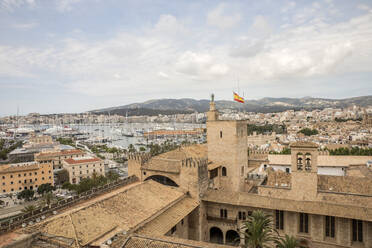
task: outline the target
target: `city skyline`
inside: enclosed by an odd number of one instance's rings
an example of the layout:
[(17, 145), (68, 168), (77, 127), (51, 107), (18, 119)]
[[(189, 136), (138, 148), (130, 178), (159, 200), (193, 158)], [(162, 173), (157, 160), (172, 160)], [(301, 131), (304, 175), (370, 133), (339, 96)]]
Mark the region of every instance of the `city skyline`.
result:
[(345, 98), (372, 94), (370, 81), (372, 73), (372, 4), (367, 1), (261, 1), (248, 4), (242, 1), (108, 1), (63, 0), (59, 1), (24, 0), (3, 0), (0, 4), (0, 42), (0, 116), (16, 114), (18, 105), (23, 115), (30, 112), (51, 113), (82, 112), (99, 108), (118, 106), (151, 99), (168, 98), (186, 98), (207, 99), (212, 91), (220, 99), (231, 100), (231, 91), (240, 89), (247, 99), (258, 99), (264, 97), (304, 97)]

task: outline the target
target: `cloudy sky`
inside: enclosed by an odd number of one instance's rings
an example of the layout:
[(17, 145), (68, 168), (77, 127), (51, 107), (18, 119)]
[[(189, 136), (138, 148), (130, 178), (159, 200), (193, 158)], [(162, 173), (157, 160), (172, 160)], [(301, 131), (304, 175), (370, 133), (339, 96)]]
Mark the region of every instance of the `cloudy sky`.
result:
[(258, 99), (264, 97), (301, 97), (305, 96), (339, 98), (372, 94), (372, 1), (327, 0), (309, 1), (264, 0), (260, 1), (164, 0), (0, 0), (0, 115), (16, 114), (18, 105), (22, 115), (31, 112), (49, 113), (62, 112), (78, 112), (159, 98), (208, 98), (213, 91), (218, 99), (231, 99), (233, 90), (239, 90), (247, 99)]

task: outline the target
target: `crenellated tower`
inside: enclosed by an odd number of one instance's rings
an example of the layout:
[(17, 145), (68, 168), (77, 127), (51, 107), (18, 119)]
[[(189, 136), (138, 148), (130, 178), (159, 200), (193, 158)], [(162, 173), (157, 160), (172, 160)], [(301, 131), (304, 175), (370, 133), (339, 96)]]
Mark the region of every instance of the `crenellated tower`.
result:
[(243, 120), (239, 121), (235, 120), (219, 120), (218, 112), (215, 107), (214, 96), (212, 93), (212, 98), (210, 104), (210, 109), (207, 115), (207, 132), (208, 154), (208, 159), (215, 163), (221, 164), (221, 187), (228, 190), (236, 191), (240, 190), (243, 183), (247, 168), (248, 160), (247, 133), (247, 122)]

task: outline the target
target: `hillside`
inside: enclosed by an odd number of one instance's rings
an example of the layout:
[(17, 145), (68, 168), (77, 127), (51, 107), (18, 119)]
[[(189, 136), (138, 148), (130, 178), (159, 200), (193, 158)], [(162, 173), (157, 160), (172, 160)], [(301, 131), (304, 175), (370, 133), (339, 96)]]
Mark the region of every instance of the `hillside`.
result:
[[(309, 110), (314, 109), (323, 109), (328, 107), (339, 108), (343, 108), (355, 105), (363, 107), (372, 106), (372, 96), (360, 96), (362, 97), (357, 97), (342, 99), (331, 99), (306, 97), (302, 98), (263, 98), (259, 100), (248, 100), (243, 104), (232, 101), (222, 100), (216, 102), (217, 109), (238, 109), (250, 112), (261, 112), (265, 113), (270, 112), (278, 112), (291, 109), (296, 110), (305, 109)], [(142, 103), (135, 103), (121, 106), (89, 111), (95, 113), (106, 113), (133, 116), (131, 115), (147, 115), (170, 114), (182, 113), (205, 112), (209, 110), (209, 100), (197, 100), (189, 98), (182, 99), (159, 99), (149, 100)]]

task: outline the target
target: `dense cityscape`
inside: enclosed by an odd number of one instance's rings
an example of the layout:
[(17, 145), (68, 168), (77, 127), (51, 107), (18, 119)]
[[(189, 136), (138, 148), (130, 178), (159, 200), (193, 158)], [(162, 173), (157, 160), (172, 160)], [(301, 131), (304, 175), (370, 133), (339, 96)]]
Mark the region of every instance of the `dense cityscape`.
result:
[(372, 248), (372, 5), (370, 0), (267, 0), (263, 1), (137, 0), (0, 0), (0, 248), (336, 248)]

